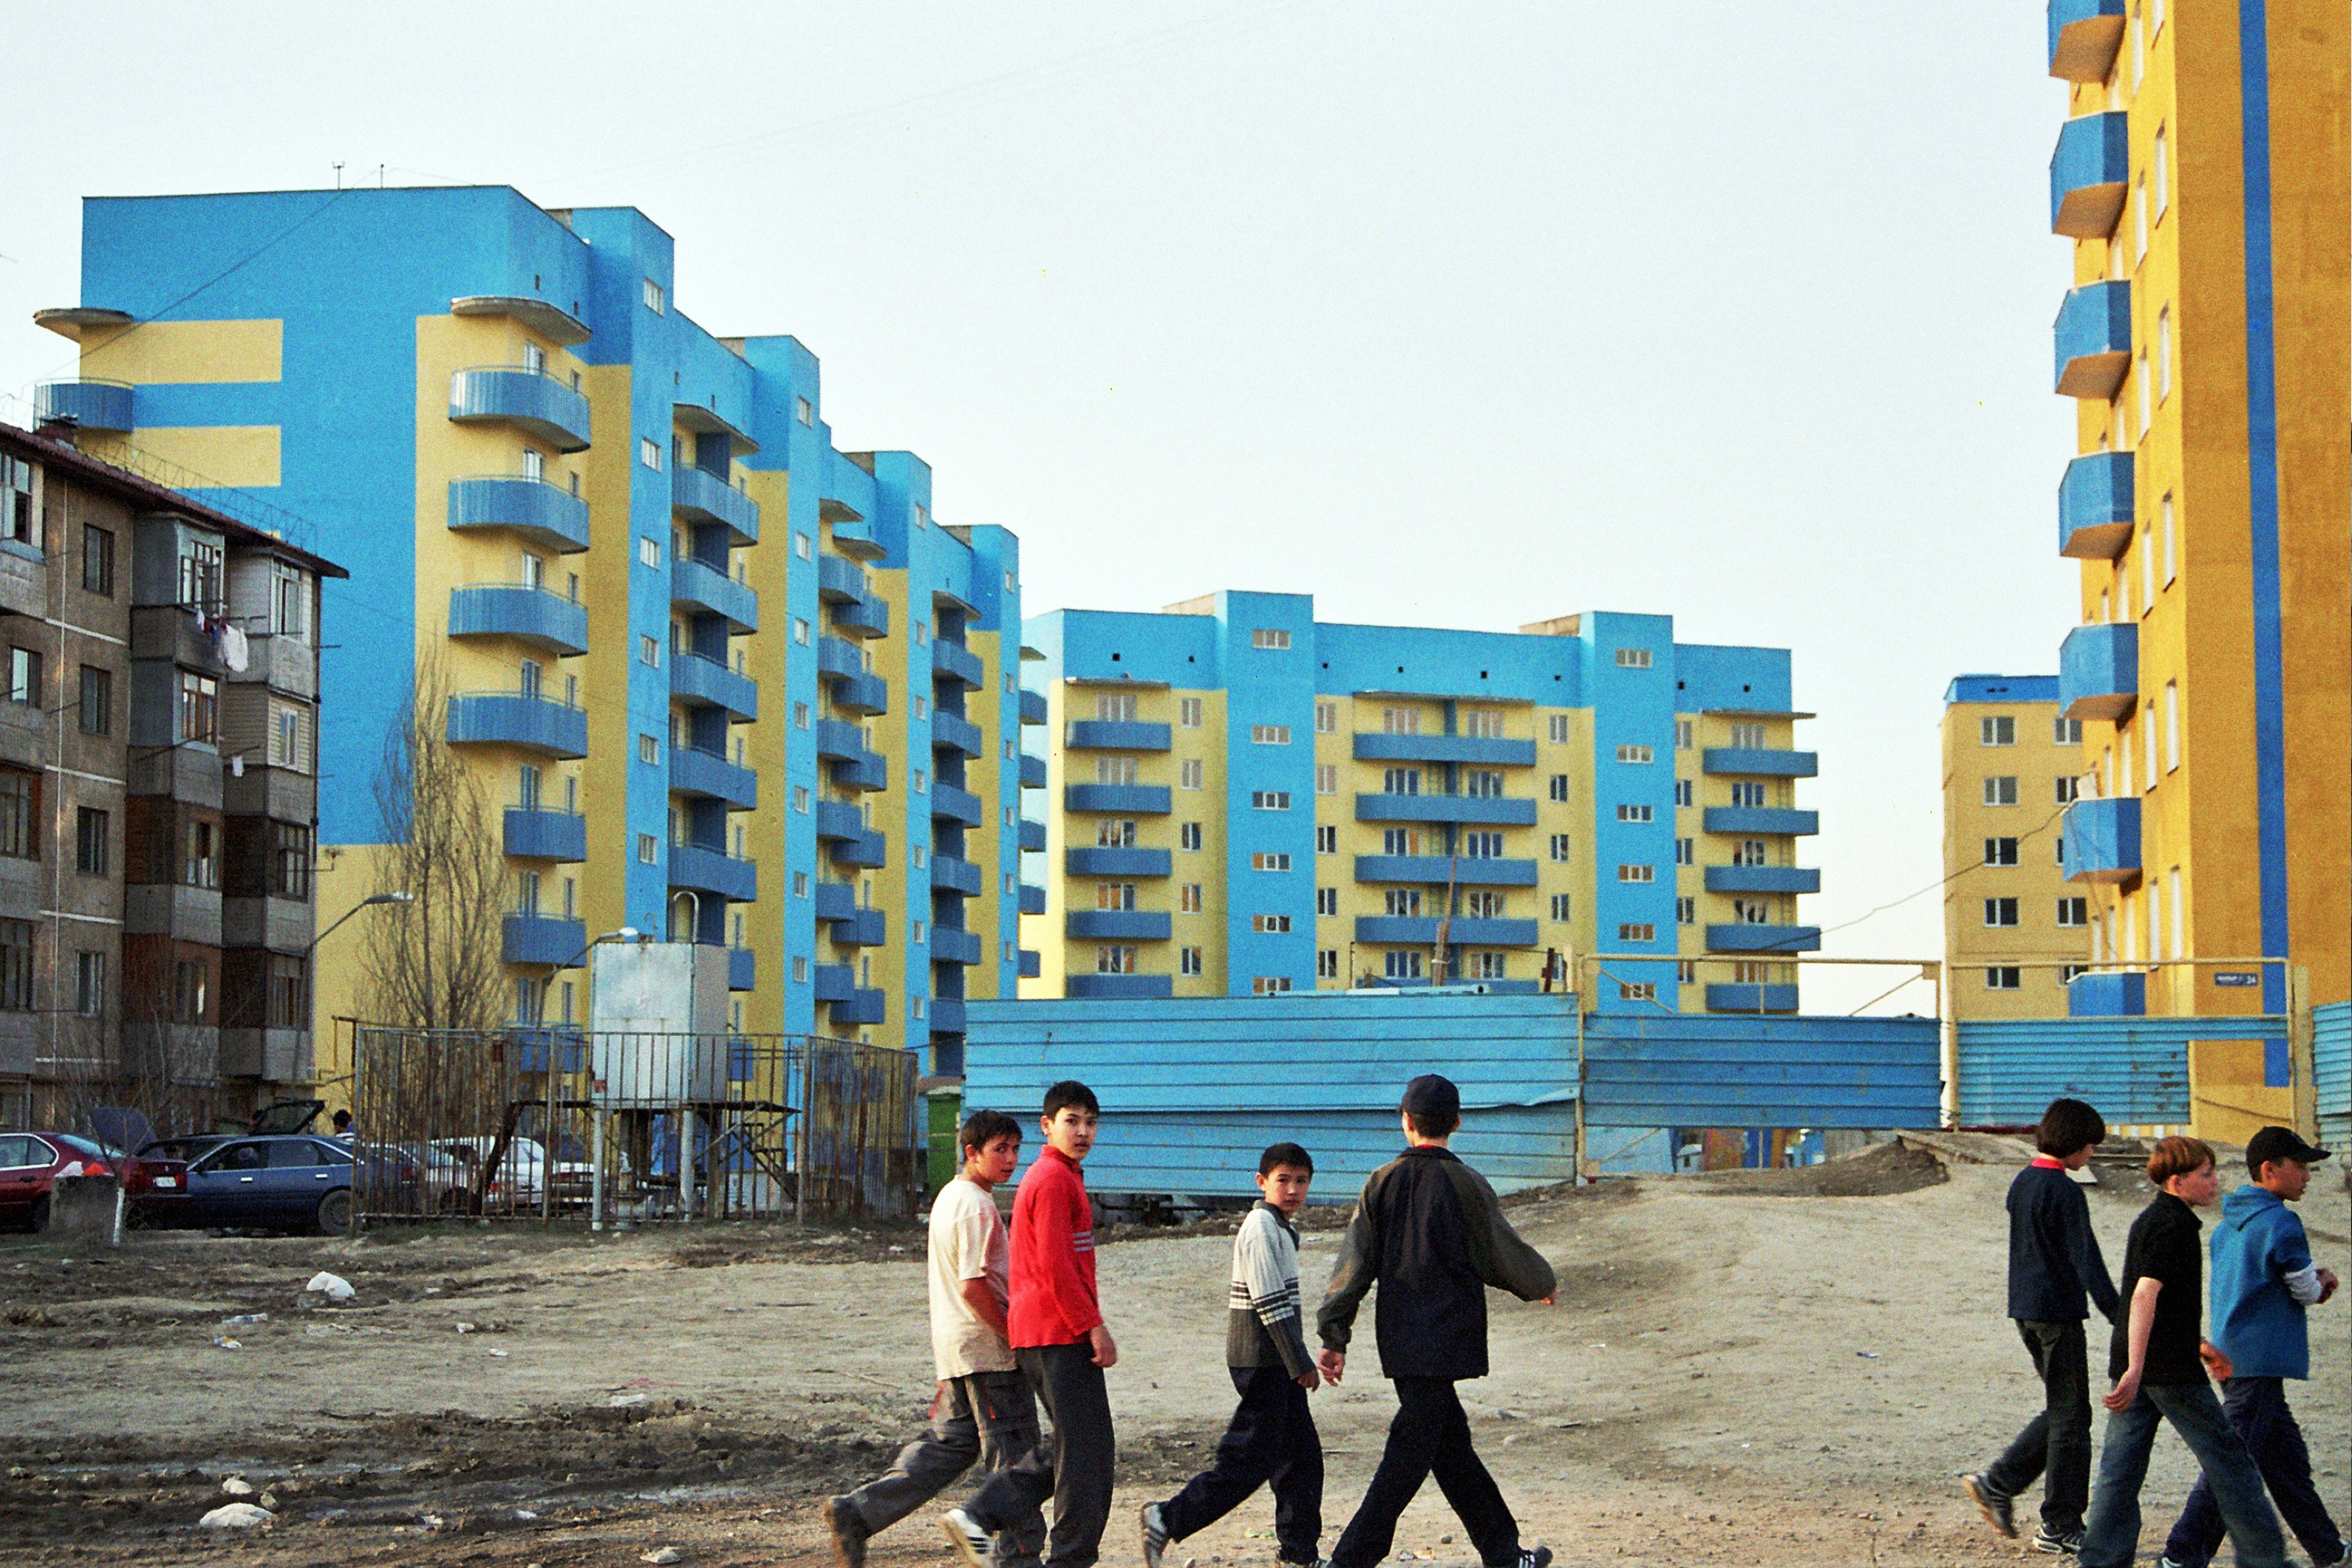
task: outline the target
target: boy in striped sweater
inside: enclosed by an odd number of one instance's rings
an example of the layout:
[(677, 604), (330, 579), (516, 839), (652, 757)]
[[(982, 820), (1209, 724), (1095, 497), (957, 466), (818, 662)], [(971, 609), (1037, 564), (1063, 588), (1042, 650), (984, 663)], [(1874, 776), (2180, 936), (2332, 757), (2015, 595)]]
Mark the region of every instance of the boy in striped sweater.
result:
[(1149, 1568), (1160, 1568), (1164, 1548), (1205, 1528), (1241, 1503), (1263, 1483), (1274, 1493), (1279, 1557), (1286, 1564), (1318, 1564), (1323, 1456), (1307, 1397), (1322, 1381), (1303, 1339), (1294, 1219), (1306, 1199), (1314, 1171), (1311, 1157), (1296, 1142), (1279, 1142), (1263, 1152), (1256, 1179), (1264, 1198), (1246, 1215), (1234, 1241), (1226, 1344), (1229, 1371), (1241, 1399), (1211, 1468), (1194, 1477), (1173, 1499), (1140, 1510), (1143, 1552)]

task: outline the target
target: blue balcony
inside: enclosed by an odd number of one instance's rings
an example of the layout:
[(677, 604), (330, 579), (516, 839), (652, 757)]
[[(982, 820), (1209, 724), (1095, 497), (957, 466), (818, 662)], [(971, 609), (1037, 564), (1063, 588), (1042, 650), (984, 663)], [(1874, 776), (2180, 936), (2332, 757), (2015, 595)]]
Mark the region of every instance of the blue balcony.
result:
[(2136, 516), (2134, 454), (2128, 451), (2107, 451), (2080, 456), (2068, 464), (2058, 492), (2060, 554), (2066, 557), (2113, 561), (2121, 555), (2132, 538)]
[(881, 868), (887, 863), (887, 844), (880, 833), (867, 831), (852, 837), (835, 841), (832, 850), (832, 857), (835, 862), (844, 866), (867, 869)]
[(859, 791), (877, 791), (887, 787), (887, 766), (886, 759), (877, 752), (860, 751), (831, 763), (828, 774), (834, 783), (845, 788)]
[(736, 581), (720, 569), (691, 557), (683, 557), (673, 562), (671, 604), (726, 617), (730, 632), (745, 635), (758, 630), (758, 595), (747, 584)]
[(820, 1003), (834, 1004), (849, 1002), (855, 992), (855, 972), (850, 964), (814, 964), (812, 973), (814, 999)]
[(1017, 886), (1017, 912), (1024, 915), (1043, 915), (1046, 908), (1046, 892), (1043, 887), (1020, 882)]
[(508, 963), (575, 967), (581, 963), (590, 944), (584, 921), (535, 914), (509, 914), (503, 919), (501, 957)]
[(966, 1033), (966, 1018), (964, 1000), (959, 997), (932, 997), (929, 1002), (929, 1026), (933, 1034), (960, 1035)]
[(962, 787), (934, 781), (930, 788), (931, 803), (930, 815), (935, 818), (942, 818), (957, 822), (968, 827), (977, 827), (986, 820), (986, 806), (978, 795)]
[(1785, 953), (1819, 951), (1821, 928), (1804, 925), (1738, 922), (1706, 926), (1704, 938), (1710, 952)]
[(745, 992), (756, 990), (757, 965), (755, 950), (746, 948), (730, 948), (729, 952), (729, 990)]
[(2129, 717), (2136, 705), (2137, 694), (2137, 624), (2124, 622), (2079, 626), (2068, 634), (2062, 646), (2059, 681), (2060, 711), (2067, 718), (2113, 722)]
[(814, 886), (813, 900), (815, 917), (821, 921), (834, 921), (850, 918), (856, 911), (856, 889), (845, 883), (820, 880)]
[(2062, 395), (2097, 401), (2111, 401), (2126, 376), (2131, 354), (2130, 284), (2123, 280), (2104, 280), (2070, 289), (2054, 324), (2055, 390)]
[(985, 686), (985, 672), (982, 658), (961, 645), (936, 637), (931, 643), (933, 670), (936, 679), (953, 679), (973, 690)]
[(1049, 706), (1047, 697), (1043, 693), (1024, 689), (1018, 692), (1019, 721), (1025, 725), (1044, 725), (1049, 721)]
[(1017, 820), (1017, 847), (1024, 852), (1043, 851), (1047, 847), (1047, 828), (1043, 822), (1024, 817)]
[(931, 930), (930, 952), (933, 962), (968, 966), (982, 963), (983, 950), (982, 937), (976, 932), (934, 925)]
[(816, 754), (821, 759), (828, 761), (860, 756), (867, 752), (864, 732), (859, 726), (831, 718), (822, 718), (814, 721), (814, 734)]
[(1431, 947), (1437, 940), (1441, 923), (1445, 923), (1448, 944), (1457, 947), (1504, 947), (1533, 945), (1537, 938), (1537, 922), (1530, 919), (1500, 919), (1455, 916), (1447, 923), (1435, 915), (1416, 916), (1365, 916), (1356, 919), (1355, 932), (1358, 942)]
[(733, 763), (722, 754), (694, 746), (673, 746), (669, 758), (669, 781), (672, 791), (689, 796), (717, 799), (725, 803), (730, 809), (754, 810), (757, 803), (757, 775), (753, 770)]
[(453, 637), (509, 637), (556, 657), (578, 656), (587, 648), (588, 619), (584, 605), (541, 587), (520, 584), (477, 584), (452, 589), (448, 613), (448, 635)]
[(1068, 811), (1123, 815), (1167, 815), (1171, 809), (1171, 791), (1166, 785), (1101, 784), (1075, 784), (1066, 786), (1065, 804)]
[(887, 712), (889, 708), (888, 687), (881, 676), (861, 675), (834, 682), (832, 695), (834, 705), (842, 711), (863, 717), (877, 716)]
[(2112, 233), (2125, 204), (2128, 179), (2127, 114), (2118, 110), (2070, 119), (2063, 127), (2049, 167), (2052, 232), (2077, 239), (2105, 238)]
[(671, 886), (716, 895), (738, 901), (751, 901), (757, 898), (756, 865), (751, 859), (734, 858), (722, 850), (691, 843), (673, 842), (669, 847), (668, 878)]
[(818, 590), (821, 600), (837, 602), (863, 597), (866, 591), (866, 582), (864, 571), (855, 561), (825, 553), (817, 559)]
[(2143, 1016), (2146, 1013), (2146, 974), (2136, 972), (2100, 972), (2079, 974), (2067, 984), (2068, 1016), (2073, 1017)]
[(885, 946), (887, 936), (887, 917), (883, 910), (872, 907), (853, 908), (847, 915), (834, 921), (830, 931), (831, 939), (839, 945), (856, 947)]
[(984, 750), (984, 738), (980, 727), (960, 715), (935, 710), (932, 717), (932, 746), (934, 751), (952, 751), (970, 758), (981, 757)]
[(730, 722), (749, 722), (757, 719), (757, 684), (717, 659), (673, 647), (670, 658), (671, 695), (681, 700), (719, 708), (730, 715)]
[(732, 488), (720, 477), (688, 463), (673, 468), (671, 502), (674, 512), (693, 522), (727, 525), (735, 545), (750, 545), (759, 542), (760, 508), (749, 496)]
[(1707, 806), (1702, 812), (1702, 826), (1706, 833), (1732, 836), (1744, 835), (1813, 835), (1819, 832), (1819, 815), (1817, 811), (1785, 808), (1740, 806)]
[(1360, 732), (1353, 735), (1353, 756), (1359, 761), (1390, 761), (1471, 763), (1509, 766), (1532, 766), (1537, 758), (1534, 741), (1454, 735), (1393, 734), (1382, 732)]
[(1510, 826), (1530, 826), (1536, 821), (1537, 808), (1534, 799), (1517, 797), (1367, 793), (1356, 795), (1357, 817), (1359, 821), (1381, 821)]
[(866, 673), (865, 656), (856, 645), (831, 636), (819, 636), (816, 642), (818, 672), (821, 679), (828, 680), (857, 677)]
[[(1017, 949), (1016, 977), (1025, 979), (1041, 977), (1042, 972), (1041, 953), (1034, 950)], [(1160, 994), (1168, 994), (1164, 990)]]
[(1171, 749), (1171, 728), (1165, 723), (1095, 720), (1069, 721), (1066, 727), (1066, 744), (1068, 748), (1162, 752)]
[(930, 858), (930, 880), (934, 891), (976, 897), (982, 893), (985, 885), (984, 873), (980, 866), (960, 857), (934, 852)]
[(515, 808), (505, 809), (503, 824), (503, 849), (508, 856), (571, 863), (583, 862), (586, 858), (585, 816), (563, 811)]
[(1756, 1014), (1795, 1014), (1799, 1005), (1798, 985), (1791, 984), (1708, 984), (1705, 988), (1705, 1004), (1708, 1012)]
[(834, 1003), (830, 1010), (830, 1023), (835, 1026), (878, 1026), (886, 1021), (884, 993), (878, 989), (858, 988), (853, 990), (846, 1000)]
[(2047, 0), (2049, 75), (2083, 84), (2104, 82), (2112, 69), (2125, 29), (2125, 0)]
[(815, 833), (820, 840), (849, 840), (861, 837), (866, 830), (863, 814), (856, 805), (843, 801), (819, 798), (814, 804)]
[(1070, 875), (1117, 878), (1164, 878), (1171, 873), (1172, 858), (1171, 851), (1161, 848), (1104, 847), (1074, 847), (1066, 850), (1066, 869)]
[(1069, 973), (1065, 980), (1065, 996), (1074, 999), (1132, 1000), (1166, 999), (1172, 995), (1172, 978), (1168, 974), (1111, 973)]
[(518, 533), (528, 542), (557, 553), (579, 553), (590, 546), (590, 515), (587, 500), (554, 484), (524, 476), (494, 475), (451, 479), (447, 491), (447, 527), (453, 530), (503, 529)]
[(577, 760), (587, 755), (587, 721), (585, 710), (541, 695), (519, 692), (478, 692), (453, 695), (448, 700), (446, 739), (450, 744), (503, 744), (556, 758)]
[(2141, 875), (2141, 802), (2137, 797), (2079, 799), (2066, 809), (2063, 836), (2063, 861), (2069, 881), (2113, 885), (2126, 889), (2137, 883)]
[(1445, 856), (1412, 856), (1360, 855), (1355, 858), (1355, 880), (1366, 883), (1393, 883), (1444, 884), (1450, 879), (1460, 886), (1534, 886), (1538, 879), (1536, 861), (1523, 858), (1452, 858)]
[(574, 1027), (522, 1024), (511, 1027), (507, 1034), (516, 1072), (539, 1075), (551, 1070), (561, 1073), (575, 1073), (583, 1069), (587, 1061), (587, 1041), (583, 1033)]
[(1709, 775), (1738, 775), (1807, 778), (1818, 775), (1818, 754), (1812, 752), (1764, 748), (1706, 748), (1702, 754), (1702, 770)]
[(125, 434), (133, 429), (134, 388), (129, 384), (100, 379), (43, 382), (36, 387), (36, 421), (70, 420), (82, 430)]
[(889, 609), (887, 602), (877, 595), (869, 593), (856, 598), (839, 602), (833, 606), (832, 625), (846, 635), (862, 640), (884, 637), (888, 635)]
[(1066, 918), (1066, 933), (1069, 938), (1121, 941), (1166, 941), (1171, 933), (1171, 917), (1166, 911), (1083, 910), (1070, 911)]
[(1818, 868), (1759, 866), (1715, 865), (1705, 868), (1704, 885), (1706, 891), (1717, 893), (1811, 894), (1819, 892), (1821, 873)]
[(1024, 789), (1045, 788), (1047, 784), (1048, 772), (1045, 759), (1023, 752), (1018, 758), (1019, 785)]
[(584, 450), (592, 444), (589, 401), (566, 383), (544, 372), (519, 366), (470, 368), (456, 372), (451, 380), (447, 418), (460, 424), (504, 423), (563, 453)]

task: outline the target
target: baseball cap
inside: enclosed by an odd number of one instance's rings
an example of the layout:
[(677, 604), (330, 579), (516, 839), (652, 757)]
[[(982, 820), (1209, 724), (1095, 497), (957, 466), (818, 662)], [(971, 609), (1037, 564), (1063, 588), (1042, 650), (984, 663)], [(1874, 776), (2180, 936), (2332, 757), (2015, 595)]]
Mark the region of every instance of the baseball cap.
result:
[(1459, 1117), (1460, 1099), (1457, 1088), (1450, 1079), (1437, 1074), (1426, 1074), (1413, 1078), (1406, 1087), (1399, 1108), (1404, 1112), (1418, 1115), (1444, 1117)]
[(2246, 1150), (2247, 1169), (2251, 1173), (2258, 1172), (2266, 1162), (2287, 1160), (2307, 1164), (2329, 1158), (2329, 1151), (2308, 1144), (2291, 1129), (2280, 1126), (2266, 1126), (2255, 1132), (2248, 1142)]

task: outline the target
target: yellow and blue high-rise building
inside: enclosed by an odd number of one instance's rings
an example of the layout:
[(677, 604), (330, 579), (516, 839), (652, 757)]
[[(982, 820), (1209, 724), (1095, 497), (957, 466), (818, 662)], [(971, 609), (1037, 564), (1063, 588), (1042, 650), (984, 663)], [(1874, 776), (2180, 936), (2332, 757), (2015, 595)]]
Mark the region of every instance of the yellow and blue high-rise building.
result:
[[(47, 407), (78, 416), (88, 448), (174, 463), (219, 488), (251, 489), (314, 529), (307, 542), (352, 563), (322, 669), (321, 925), (376, 889), (370, 860), (388, 835), (370, 776), (421, 670), (446, 701), (446, 734), (499, 802), (512, 898), (500, 952), (518, 1022), (584, 1022), (590, 942), (618, 928), (727, 948), (736, 1026), (929, 1047), (939, 1070), (960, 1071), (962, 1002), (1015, 990), (1023, 773), (1018, 542), (1003, 528), (947, 526), (932, 514), (930, 469), (911, 453), (837, 451), (823, 413), (817, 358), (790, 336), (718, 337), (680, 311), (670, 237), (635, 208), (544, 210), (510, 187), (332, 190), (87, 202), (80, 305), (43, 316), (82, 343), (81, 379), (43, 390)], [(315, 1003), (321, 1020), (359, 1007), (350, 963), (322, 971)]]

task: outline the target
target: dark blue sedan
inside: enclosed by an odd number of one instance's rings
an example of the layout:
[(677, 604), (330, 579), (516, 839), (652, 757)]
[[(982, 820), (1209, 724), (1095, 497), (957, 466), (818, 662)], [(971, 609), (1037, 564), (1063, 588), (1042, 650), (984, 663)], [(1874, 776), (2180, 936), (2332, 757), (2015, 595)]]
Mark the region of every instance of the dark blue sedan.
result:
[(348, 1230), (352, 1220), (354, 1158), (352, 1147), (331, 1137), (301, 1135), (212, 1135), (161, 1142), (151, 1149), (188, 1162), (185, 1195), (176, 1201), (153, 1205), (147, 1222), (164, 1226), (257, 1228), (337, 1234)]

